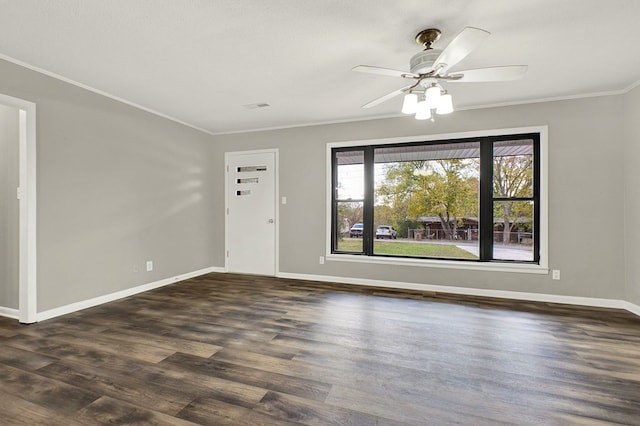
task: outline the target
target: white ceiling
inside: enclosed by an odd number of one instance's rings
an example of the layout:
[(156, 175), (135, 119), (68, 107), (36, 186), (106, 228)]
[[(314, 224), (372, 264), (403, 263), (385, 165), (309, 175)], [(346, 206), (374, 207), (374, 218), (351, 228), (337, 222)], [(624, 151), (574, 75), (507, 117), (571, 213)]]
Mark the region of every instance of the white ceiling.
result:
[[(435, 47), (442, 48), (465, 26), (479, 27), (493, 33), (485, 42), (454, 69), (528, 63), (527, 77), (517, 82), (448, 84), (457, 109), (570, 97), (626, 90), (640, 79), (640, 54), (636, 51), (640, 36), (640, 1), (631, 0), (291, 0), (0, 0), (0, 56), (41, 69), (215, 134), (219, 133), (400, 115), (401, 96), (371, 109), (360, 109), (362, 104), (405, 85), (405, 81), (397, 78), (350, 72), (351, 67), (362, 64), (407, 70), (410, 57), (421, 49), (412, 39), (422, 28), (437, 27), (444, 33)], [(250, 110), (242, 105), (267, 102), (272, 106)]]

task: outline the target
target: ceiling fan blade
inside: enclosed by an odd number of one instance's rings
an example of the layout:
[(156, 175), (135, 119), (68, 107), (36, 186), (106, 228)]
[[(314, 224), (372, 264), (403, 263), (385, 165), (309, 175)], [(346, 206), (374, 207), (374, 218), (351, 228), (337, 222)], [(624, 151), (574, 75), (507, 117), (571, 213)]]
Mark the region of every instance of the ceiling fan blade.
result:
[(522, 78), (525, 74), (528, 68), (526, 65), (513, 65), (509, 66), (503, 66), (456, 71), (446, 76), (455, 78), (461, 75), (461, 78), (457, 79), (447, 80), (453, 82), (491, 82), (516, 80)]
[(434, 69), (440, 69), (438, 72), (439, 75), (446, 75), (447, 70), (454, 66), (463, 59), (486, 39), (491, 34), (484, 30), (472, 27), (466, 27), (452, 40), (442, 52), (438, 58), (434, 63)]
[(405, 90), (410, 88), (414, 85), (410, 85), (394, 91), (378, 98), (371, 101), (366, 104), (363, 105), (362, 108), (370, 108), (382, 103), (390, 99), (399, 95), (403, 94)]
[(359, 65), (351, 69), (353, 71), (367, 73), (389, 76), (396, 77), (417, 77), (419, 76), (408, 71), (404, 71), (384, 68), (373, 66), (363, 65)]

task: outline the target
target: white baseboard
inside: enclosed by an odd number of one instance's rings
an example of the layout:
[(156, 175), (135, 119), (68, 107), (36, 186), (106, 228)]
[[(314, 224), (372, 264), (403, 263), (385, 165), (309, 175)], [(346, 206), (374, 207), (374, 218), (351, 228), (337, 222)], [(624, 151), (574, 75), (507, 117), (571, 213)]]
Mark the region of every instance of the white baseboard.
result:
[(19, 317), (19, 310), (17, 309), (10, 308), (4, 307), (0, 307), (0, 316), (1, 316), (13, 319), (18, 319)]
[[(281, 278), (350, 284), (374, 287), (383, 287), (467, 295), (553, 303), (560, 303), (587, 306), (624, 309), (640, 317), (640, 306), (623, 300), (582, 297), (510, 291), (481, 289), (401, 282), (319, 275), (278, 272), (277, 276)], [(120, 299), (126, 297), (195, 277), (211, 273), (224, 273), (228, 271), (223, 267), (211, 267), (202, 269), (101, 296), (37, 313), (37, 321), (42, 321)], [(19, 319), (19, 310), (10, 308), (0, 307), (0, 315), (14, 319)]]
[[(161, 287), (194, 277), (203, 275), (214, 272), (225, 272), (225, 269), (220, 267), (211, 267), (183, 274), (131, 288), (109, 294), (78, 302), (41, 312), (36, 314), (37, 321), (42, 321), (81, 310), (113, 301), (126, 297), (147, 291)], [(18, 318), (16, 310), (16, 318)]]
[(639, 306), (627, 301), (624, 302), (626, 306), (623, 308), (633, 313), (636, 315), (640, 316), (640, 306)]
[(640, 307), (624, 300), (557, 295), (550, 294), (484, 289), (424, 284), (343, 277), (307, 274), (287, 273), (280, 272), (277, 277), (284, 278), (328, 282), (377, 287), (382, 287), (456, 294), (499, 298), (540, 302), (555, 303), (607, 308), (624, 309), (640, 317)]

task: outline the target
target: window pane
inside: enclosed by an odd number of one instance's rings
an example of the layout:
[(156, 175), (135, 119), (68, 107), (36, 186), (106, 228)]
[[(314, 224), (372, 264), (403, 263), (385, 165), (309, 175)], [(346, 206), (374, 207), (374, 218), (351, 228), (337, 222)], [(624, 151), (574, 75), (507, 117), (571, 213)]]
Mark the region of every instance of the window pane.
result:
[(432, 144), (396, 146), (376, 148), (374, 152), (375, 195), (374, 214), (374, 227), (375, 231), (374, 254), (427, 257), (477, 259), (478, 255), (479, 142), (467, 142), (454, 144)]
[(336, 237), (335, 247), (337, 251), (359, 252), (363, 252), (363, 241), (362, 237), (363, 225), (363, 202), (338, 202), (337, 205)]
[(520, 198), (533, 197), (533, 141), (529, 139), (525, 140), (519, 140), (495, 142), (493, 146), (493, 177), (494, 197), (499, 198)]
[(336, 200), (364, 200), (364, 152), (360, 150), (357, 151), (345, 151), (336, 153), (337, 167), (337, 180), (336, 185), (337, 189)]
[(530, 261), (534, 260), (533, 248), (534, 244), (533, 224), (534, 204), (532, 201), (501, 201), (499, 202), (494, 202), (494, 229), (493, 233), (494, 243), (493, 258), (500, 260), (509, 260)]

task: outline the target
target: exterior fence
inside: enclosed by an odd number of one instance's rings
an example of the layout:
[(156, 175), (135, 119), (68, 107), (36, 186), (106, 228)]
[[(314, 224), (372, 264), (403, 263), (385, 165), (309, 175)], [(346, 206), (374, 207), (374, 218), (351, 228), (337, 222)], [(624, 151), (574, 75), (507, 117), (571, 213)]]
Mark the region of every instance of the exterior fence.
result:
[[(478, 229), (457, 229), (452, 235), (441, 229), (436, 229), (428, 231), (428, 233), (423, 229), (408, 229), (408, 238), (416, 240), (464, 240), (469, 241), (478, 240)], [(533, 235), (531, 232), (511, 231), (509, 235), (509, 239), (508, 243), (513, 244), (531, 245), (533, 241)], [(493, 231), (494, 237), (494, 242), (504, 243), (504, 234), (502, 230)]]

